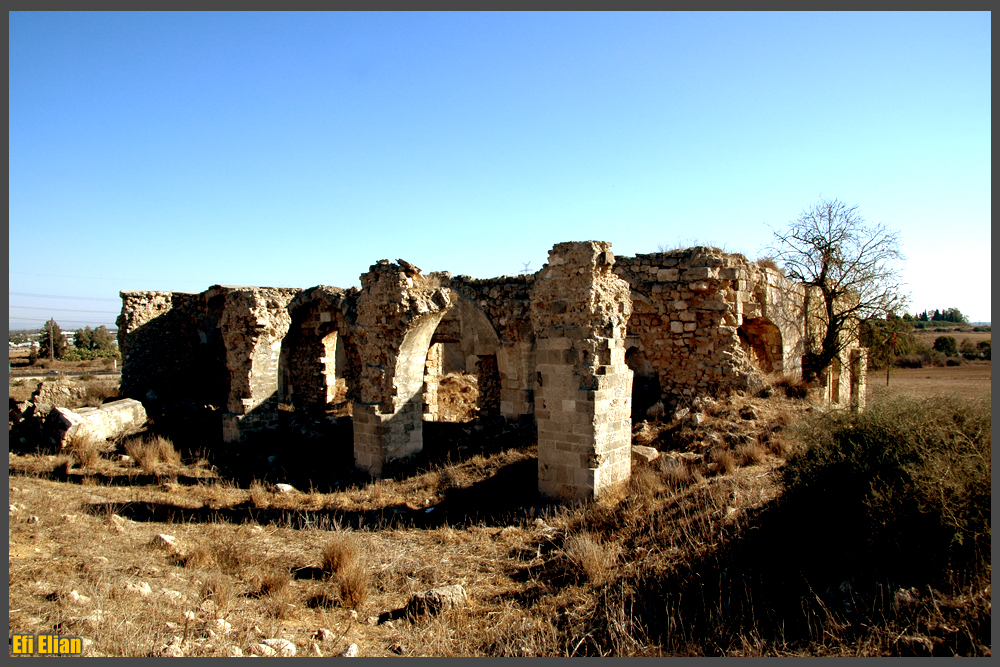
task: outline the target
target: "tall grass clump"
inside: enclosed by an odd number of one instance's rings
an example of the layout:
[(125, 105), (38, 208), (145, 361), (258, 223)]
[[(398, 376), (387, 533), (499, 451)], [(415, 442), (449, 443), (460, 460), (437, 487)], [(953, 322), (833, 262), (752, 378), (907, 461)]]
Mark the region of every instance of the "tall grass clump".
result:
[(336, 531), (323, 547), (321, 555), (321, 569), (339, 585), (341, 600), (346, 607), (359, 608), (368, 597), (371, 575), (364, 561), (363, 545), (355, 533)]
[(839, 543), (840, 548), (829, 552), (855, 571), (867, 570), (880, 579), (907, 585), (931, 585), (949, 592), (989, 584), (991, 569), (991, 408), (989, 399), (969, 400), (953, 396), (924, 399), (899, 396), (878, 400), (858, 416), (834, 412), (809, 423), (803, 431), (809, 447), (789, 461), (784, 473), (786, 500), (815, 512), (813, 516)]
[(125, 450), (147, 474), (155, 474), (161, 464), (178, 465), (181, 461), (180, 453), (176, 451), (171, 440), (160, 435), (152, 435), (128, 441), (125, 445)]
[(87, 433), (80, 434), (78, 433), (71, 438), (67, 448), (76, 462), (83, 468), (90, 468), (96, 466), (101, 459), (101, 444), (98, 439)]

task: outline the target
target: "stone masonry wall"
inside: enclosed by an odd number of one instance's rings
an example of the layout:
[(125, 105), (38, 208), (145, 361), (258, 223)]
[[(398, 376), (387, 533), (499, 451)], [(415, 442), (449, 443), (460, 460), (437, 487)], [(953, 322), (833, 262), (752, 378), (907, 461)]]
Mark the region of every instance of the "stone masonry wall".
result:
[[(664, 402), (675, 405), (689, 403), (694, 397), (734, 389), (744, 389), (761, 382), (761, 375), (770, 372), (795, 372), (801, 367), (803, 318), (800, 291), (775, 271), (764, 269), (740, 255), (728, 254), (716, 248), (698, 247), (664, 253), (618, 258), (614, 272), (630, 284), (634, 305), (629, 325), (629, 341), (635, 341), (648, 362), (658, 373)], [(750, 329), (750, 336), (740, 329), (745, 325)], [(770, 361), (762, 365), (764, 356)]]
[(186, 401), (223, 407), (228, 390), (228, 379), (225, 375), (224, 349), (208, 306), (207, 293), (197, 294), (151, 291), (127, 291), (121, 293), (123, 303), (122, 312), (117, 319), (119, 345), (123, 358), (121, 388), (122, 396), (145, 401), (155, 414), (162, 408)]

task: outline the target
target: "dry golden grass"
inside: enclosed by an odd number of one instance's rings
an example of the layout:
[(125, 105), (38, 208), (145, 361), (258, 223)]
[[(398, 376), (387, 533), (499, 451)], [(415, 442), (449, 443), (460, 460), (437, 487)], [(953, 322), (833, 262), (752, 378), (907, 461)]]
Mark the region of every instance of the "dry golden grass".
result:
[(181, 459), (180, 455), (176, 450), (171, 440), (159, 435), (149, 435), (128, 440), (125, 444), (125, 452), (148, 474), (156, 474), (164, 468), (164, 464), (168, 467), (180, 465)]
[(101, 460), (102, 449), (105, 443), (97, 441), (94, 437), (87, 433), (74, 435), (68, 443), (66, 448), (73, 458), (76, 464), (84, 468), (95, 468)]
[(564, 551), (569, 562), (571, 573), (594, 585), (600, 585), (606, 582), (614, 572), (620, 552), (620, 546), (614, 543), (602, 543), (589, 533), (583, 532), (569, 537), (564, 546)]

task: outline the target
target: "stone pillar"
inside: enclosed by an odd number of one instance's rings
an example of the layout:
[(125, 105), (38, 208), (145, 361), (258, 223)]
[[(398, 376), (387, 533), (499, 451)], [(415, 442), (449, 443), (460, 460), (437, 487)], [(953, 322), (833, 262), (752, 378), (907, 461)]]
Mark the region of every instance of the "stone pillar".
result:
[(850, 355), (850, 406), (853, 412), (858, 412), (864, 410), (866, 403), (867, 365), (867, 351), (863, 348), (856, 348), (851, 350)]
[(423, 394), (425, 369), (432, 336), (445, 313), (454, 305), (451, 290), (441, 284), (442, 277), (435, 274), (424, 276), (417, 267), (402, 261), (398, 265), (382, 260), (361, 276), (362, 288), (357, 300), (357, 348), (361, 373), (359, 395), (353, 406), (355, 465), (375, 477), (381, 476), (384, 464), (392, 460), (405, 458), (422, 450)]
[(546, 497), (567, 501), (595, 499), (629, 479), (631, 463), (631, 396), (632, 374), (624, 360), (626, 324), (631, 313), (630, 287), (611, 272), (614, 261), (609, 242), (558, 243), (552, 250), (531, 291), (531, 317), (536, 339), (536, 367), (535, 414), (538, 429), (539, 493)]

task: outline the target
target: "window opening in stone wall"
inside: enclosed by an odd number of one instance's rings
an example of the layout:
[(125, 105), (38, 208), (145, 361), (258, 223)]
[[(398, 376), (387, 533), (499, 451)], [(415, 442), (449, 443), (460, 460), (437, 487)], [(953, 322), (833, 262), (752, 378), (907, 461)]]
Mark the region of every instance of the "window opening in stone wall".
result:
[(323, 316), (328, 314), (315, 312), (308, 315), (302, 320), (293, 320), (292, 326), (282, 345), (280, 366), (279, 409), (288, 412), (299, 411), (313, 420), (327, 420), (352, 416), (352, 404), (348, 397), (347, 375), (348, 369), (345, 341), (333, 324)]
[(324, 369), (324, 379), (326, 386), (326, 411), (328, 416), (337, 417), (352, 416), (352, 405), (347, 396), (348, 392), (346, 377), (347, 360), (345, 346), (337, 331), (333, 331), (323, 338), (324, 352), (323, 362)]
[(625, 352), (625, 362), (633, 372), (631, 417), (634, 423), (655, 415), (648, 414), (651, 410), (655, 413), (657, 404), (662, 411), (661, 396), (662, 390), (658, 373), (638, 346), (631, 346)]

